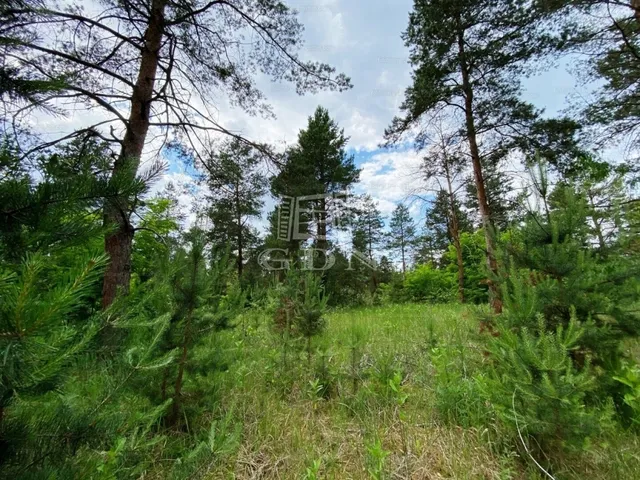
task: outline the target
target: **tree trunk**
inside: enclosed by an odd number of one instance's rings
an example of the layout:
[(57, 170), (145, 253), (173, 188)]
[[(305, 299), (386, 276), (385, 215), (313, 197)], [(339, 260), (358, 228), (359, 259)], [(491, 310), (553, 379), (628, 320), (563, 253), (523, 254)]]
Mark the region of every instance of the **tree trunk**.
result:
[(238, 273), (238, 279), (240, 280), (242, 276), (243, 272), (243, 246), (242, 217), (240, 203), (238, 184), (236, 182), (235, 188), (236, 218), (238, 225), (237, 247), (238, 249), (238, 261), (237, 265)]
[[(135, 178), (149, 127), (150, 119), (150, 108), (153, 94), (164, 30), (164, 13), (166, 0), (152, 0), (149, 22), (144, 37), (145, 43), (142, 51), (138, 77), (132, 92), (130, 116), (119, 156), (114, 164), (111, 182), (127, 182)], [(102, 295), (102, 308), (107, 308), (115, 299), (119, 289), (124, 293), (128, 293), (131, 270), (131, 252), (134, 231), (129, 221), (130, 211), (130, 198), (119, 198), (104, 205), (104, 222), (106, 226), (115, 227), (115, 231), (108, 233), (105, 238), (105, 251), (110, 258), (110, 262), (105, 272)]]
[(447, 181), (450, 205), (450, 212), (451, 222), (450, 231), (456, 251), (458, 271), (458, 295), (461, 303), (465, 303), (464, 290), (464, 268), (460, 238), (460, 234), (454, 194), (448, 163), (448, 159), (445, 157), (444, 167)]
[(597, 237), (601, 253), (604, 253), (606, 250), (606, 243), (603, 232), (601, 226), (601, 222), (599, 222), (596, 213), (596, 209), (594, 199), (590, 191), (588, 191), (587, 194), (589, 202), (591, 213), (590, 212), (591, 219), (594, 225), (594, 229)]
[(405, 278), (406, 274), (405, 250), (405, 243), (404, 230), (402, 225), (401, 227), (401, 249), (402, 265), (403, 279)]
[[(494, 230), (491, 219), (482, 171), (473, 111), (473, 88), (471, 84), (469, 69), (465, 57), (464, 37), (461, 31), (458, 36), (458, 42), (462, 83), (465, 100), (465, 111), (466, 131), (468, 139), (474, 172), (474, 176), (480, 213), (485, 236), (487, 263), (490, 275), (497, 275), (498, 271), (495, 255), (495, 245)], [(490, 303), (495, 313), (502, 313), (502, 304), (497, 287), (493, 279), (488, 279)]]
[[(372, 242), (372, 238), (373, 233), (372, 232), (371, 221), (369, 218), (369, 222), (367, 226), (369, 235), (368, 240), (368, 247), (369, 261), (373, 264)], [(374, 293), (377, 291), (378, 286), (378, 282), (376, 273), (378, 268), (371, 268), (371, 292)]]
[(634, 15), (637, 22), (640, 23), (640, 0), (631, 0), (630, 6), (634, 11)]
[(319, 249), (326, 251), (328, 243), (327, 240), (327, 224), (328, 216), (326, 211), (327, 207), (326, 199), (322, 198), (320, 201), (320, 209), (319, 220), (317, 228), (317, 232), (318, 238), (317, 245)]

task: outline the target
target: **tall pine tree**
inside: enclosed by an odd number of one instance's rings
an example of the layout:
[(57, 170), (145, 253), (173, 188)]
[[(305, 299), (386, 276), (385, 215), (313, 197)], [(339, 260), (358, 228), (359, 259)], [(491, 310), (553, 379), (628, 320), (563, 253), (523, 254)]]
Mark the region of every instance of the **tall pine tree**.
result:
[(402, 275), (406, 274), (408, 259), (409, 261), (416, 237), (416, 231), (415, 224), (407, 207), (402, 204), (398, 204), (391, 217), (389, 225), (389, 234), (387, 247), (399, 255), (402, 265)]
[[(346, 147), (348, 140), (343, 131), (330, 116), (326, 109), (320, 106), (308, 120), (307, 128), (299, 132), (297, 144), (288, 150), (281, 170), (272, 182), (272, 192), (276, 195), (298, 196), (311, 195), (322, 195), (343, 192), (359, 179), (359, 171), (355, 166), (353, 156), (346, 153)], [(327, 227), (333, 210), (343, 208), (344, 204), (334, 205), (326, 198), (320, 198), (313, 207), (319, 212), (315, 219), (317, 246), (321, 249), (327, 249)]]
[(208, 216), (213, 225), (210, 235), (214, 245), (224, 248), (228, 244), (233, 245), (237, 260), (238, 278), (242, 277), (244, 263), (248, 257), (248, 250), (258, 242), (258, 234), (255, 228), (250, 224), (250, 220), (259, 216), (264, 203), (263, 198), (267, 191), (268, 183), (265, 173), (260, 171), (261, 153), (238, 139), (233, 139), (222, 144), (217, 152), (211, 154), (205, 164), (208, 172), (207, 181), (211, 194), (207, 197), (208, 203)]
[[(536, 55), (544, 52), (552, 43), (545, 34), (540, 12), (533, 3), (513, 0), (415, 0), (408, 27), (403, 37), (410, 50), (410, 61), (413, 67), (413, 83), (406, 91), (402, 117), (396, 117), (384, 134), (389, 144), (396, 142), (431, 114), (445, 110), (462, 114), (459, 128), (468, 145), (468, 154), (471, 160), (480, 214), (486, 238), (487, 263), (490, 272), (497, 273), (495, 234), (486, 190), (484, 166), (488, 158), (503, 148), (500, 144), (506, 136), (511, 137), (514, 130), (532, 123), (537, 118), (534, 108), (518, 99), (524, 64)], [(500, 312), (501, 306), (497, 288), (491, 284), (493, 309)], [(427, 139), (423, 130), (418, 136), (418, 146), (423, 145)]]

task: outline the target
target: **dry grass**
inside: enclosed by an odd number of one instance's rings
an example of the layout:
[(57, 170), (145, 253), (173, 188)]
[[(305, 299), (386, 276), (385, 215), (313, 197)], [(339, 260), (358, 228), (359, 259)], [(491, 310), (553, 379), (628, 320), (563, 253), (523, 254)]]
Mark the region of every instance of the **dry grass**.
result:
[[(384, 452), (380, 479), (510, 479), (543, 478), (527, 460), (519, 457), (517, 445), (501, 435), (500, 428), (487, 419), (489, 427), (465, 428), (445, 422), (437, 410), (434, 395), (434, 370), (429, 353), (432, 345), (453, 350), (465, 367), (476, 368), (484, 359), (477, 342), (477, 327), (470, 312), (460, 306), (434, 306), (404, 305), (335, 312), (330, 315), (326, 333), (314, 342), (317, 350), (312, 367), (307, 363), (306, 354), (291, 346), (283, 353), (282, 340), (270, 330), (267, 319), (258, 316), (244, 319), (245, 328), (226, 332), (219, 346), (229, 360), (229, 371), (219, 374), (221, 410), (231, 412), (241, 425), (241, 434), (232, 451), (215, 459), (205, 479), (364, 479), (375, 478), (375, 456), (369, 449), (378, 440)], [(567, 459), (557, 478), (640, 478), (640, 450), (636, 436), (620, 438), (620, 445), (601, 444), (579, 458)], [(324, 355), (333, 387), (328, 399), (316, 395), (312, 381), (317, 378), (315, 367)], [(399, 401), (385, 386), (390, 371), (402, 374), (401, 395), (406, 395), (406, 401)], [(315, 462), (319, 467), (316, 476), (307, 473)], [(357, 372), (357, 392), (353, 385), (354, 367)]]

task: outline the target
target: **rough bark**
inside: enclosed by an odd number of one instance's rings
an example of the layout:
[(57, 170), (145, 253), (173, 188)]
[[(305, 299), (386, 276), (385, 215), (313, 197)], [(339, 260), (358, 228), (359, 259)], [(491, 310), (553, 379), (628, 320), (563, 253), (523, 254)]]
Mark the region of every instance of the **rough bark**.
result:
[[(485, 235), (487, 264), (490, 275), (497, 275), (498, 271), (495, 253), (495, 244), (494, 231), (487, 199), (477, 139), (473, 107), (473, 89), (471, 82), (469, 68), (465, 58), (464, 36), (462, 32), (458, 36), (458, 45), (463, 89), (465, 101), (465, 115), (466, 133), (471, 155), (478, 201), (482, 224)], [(488, 279), (490, 303), (495, 313), (502, 313), (502, 304), (496, 284), (492, 279)]]
[[(152, 0), (149, 21), (144, 37), (144, 43), (137, 80), (132, 92), (130, 114), (120, 153), (114, 165), (112, 176), (112, 181), (132, 180), (136, 175), (150, 123), (150, 108), (153, 94), (164, 30), (164, 12), (167, 0)], [(105, 272), (102, 295), (102, 308), (107, 308), (115, 299), (119, 291), (128, 293), (131, 271), (131, 252), (134, 231), (130, 223), (130, 198), (120, 198), (105, 205), (104, 214), (105, 225), (114, 228), (105, 236), (105, 251), (111, 260)]]

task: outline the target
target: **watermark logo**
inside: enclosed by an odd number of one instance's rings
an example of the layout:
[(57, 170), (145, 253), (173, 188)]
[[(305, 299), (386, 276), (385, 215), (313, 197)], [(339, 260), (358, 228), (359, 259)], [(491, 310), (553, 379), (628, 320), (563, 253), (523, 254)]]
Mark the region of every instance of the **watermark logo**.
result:
[[(353, 199), (348, 192), (336, 192), (292, 197), (288, 196), (281, 197), (277, 212), (277, 239), (286, 242), (296, 241), (303, 242), (312, 239), (316, 241), (316, 246), (301, 249), (300, 263), (303, 270), (328, 270), (336, 264), (336, 257), (331, 251), (318, 247), (318, 242), (326, 242), (328, 238), (327, 233), (330, 228), (344, 229), (352, 224), (356, 211), (353, 207)], [(271, 248), (262, 251), (258, 257), (258, 263), (266, 270), (288, 270), (291, 266), (290, 251), (286, 248)], [(348, 259), (348, 270), (353, 270), (352, 262), (356, 261), (364, 264), (368, 267), (375, 270), (378, 266), (375, 260), (353, 249), (351, 256)]]
[(331, 225), (339, 228), (348, 226), (353, 218), (353, 210), (349, 209), (347, 203), (350, 196), (346, 191), (337, 193), (309, 195), (293, 197), (285, 196), (281, 197), (281, 202), (278, 207), (278, 216), (277, 220), (278, 230), (278, 240), (286, 241), (297, 240), (305, 241), (312, 238), (323, 241), (327, 240), (327, 227)]

